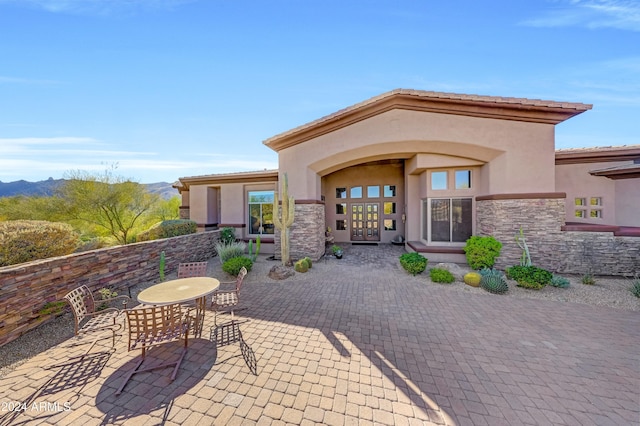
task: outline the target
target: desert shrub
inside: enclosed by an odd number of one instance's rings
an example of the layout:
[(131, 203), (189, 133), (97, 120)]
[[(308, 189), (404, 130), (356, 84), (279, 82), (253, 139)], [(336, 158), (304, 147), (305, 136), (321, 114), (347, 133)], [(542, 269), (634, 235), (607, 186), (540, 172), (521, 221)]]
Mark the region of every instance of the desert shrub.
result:
[(451, 272), (445, 269), (434, 268), (430, 270), (430, 278), (433, 282), (440, 283), (451, 283), (455, 281), (455, 278)]
[(504, 274), (499, 270), (492, 268), (484, 267), (478, 271), (481, 276), (495, 276), (504, 277)]
[(581, 282), (586, 285), (594, 285), (595, 283), (595, 278), (592, 273), (588, 272), (583, 275), (581, 279)]
[(197, 225), (195, 221), (189, 220), (178, 219), (176, 220), (167, 220), (157, 223), (147, 230), (140, 233), (136, 236), (136, 241), (138, 242), (154, 240), (167, 238), (184, 235), (192, 234), (197, 232)]
[(558, 275), (553, 274), (550, 282), (549, 285), (560, 288), (564, 288), (569, 287), (570, 283), (568, 279)]
[(466, 245), (463, 249), (465, 253), (467, 261), (470, 267), (474, 269), (489, 268), (493, 267), (496, 259), (500, 254), (502, 244), (492, 236), (472, 236), (466, 241)]
[(516, 265), (506, 269), (507, 277), (518, 282), (518, 286), (533, 289), (539, 289), (550, 283), (553, 277), (552, 273), (542, 268), (534, 266), (522, 266)]
[(42, 221), (17, 220), (0, 222), (0, 266), (5, 266), (58, 256), (67, 255), (74, 252), (80, 241), (78, 236), (70, 225), (63, 223)]
[(246, 243), (242, 241), (234, 241), (230, 243), (226, 244), (221, 241), (219, 241), (214, 244), (214, 247), (218, 255), (220, 260), (223, 264), (230, 259), (242, 256), (244, 255), (246, 247)]
[(426, 268), (428, 259), (415, 252), (409, 253), (403, 253), (400, 257), (400, 262), (402, 266), (405, 270), (413, 275), (423, 272)]
[(640, 278), (638, 278), (636, 277), (633, 281), (630, 290), (631, 292), (635, 297), (640, 298)]
[(225, 272), (231, 275), (235, 276), (239, 274), (241, 268), (244, 267), (246, 268), (247, 272), (251, 270), (253, 263), (249, 258), (242, 256), (236, 257), (229, 259), (223, 263), (222, 268)]
[(232, 243), (236, 241), (235, 233), (235, 229), (232, 227), (225, 227), (221, 229), (220, 234), (220, 240), (223, 244), (227, 245)]
[(311, 258), (307, 257), (304, 258), (300, 260), (307, 264), (307, 266), (310, 270), (312, 267), (312, 263), (313, 263)]

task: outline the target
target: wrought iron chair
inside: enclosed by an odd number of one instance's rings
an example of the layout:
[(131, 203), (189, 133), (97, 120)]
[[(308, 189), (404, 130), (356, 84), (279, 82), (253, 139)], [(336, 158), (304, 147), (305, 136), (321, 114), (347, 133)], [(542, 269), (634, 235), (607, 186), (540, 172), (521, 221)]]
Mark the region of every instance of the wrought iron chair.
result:
[[(75, 328), (74, 332), (77, 337), (81, 334), (101, 332), (107, 330), (112, 330), (113, 347), (115, 342), (116, 333), (123, 325), (116, 322), (121, 310), (116, 308), (108, 308), (101, 310), (96, 310), (96, 301), (88, 287), (83, 285), (67, 293), (64, 297), (71, 307), (74, 315), (75, 323)], [(110, 303), (117, 300), (122, 300), (124, 310), (130, 299), (128, 296), (118, 296), (113, 298), (99, 300), (102, 303)], [(94, 344), (101, 338), (98, 338), (92, 343)]]
[[(173, 366), (173, 372), (171, 376), (171, 381), (175, 380), (178, 370), (187, 351), (188, 343), (188, 333), (190, 326), (190, 315), (184, 310), (180, 304), (137, 308), (125, 310), (129, 326), (128, 352), (140, 348), (142, 352), (139, 361), (133, 370), (128, 373), (115, 395), (119, 395), (133, 375), (140, 373)], [(183, 348), (178, 359), (174, 361), (141, 369), (142, 364), (145, 360), (147, 349), (156, 346), (183, 341)]]
[[(190, 262), (188, 263), (180, 263), (178, 266), (178, 271), (177, 278), (202, 277), (206, 276), (208, 262)], [(201, 330), (203, 325), (204, 315), (197, 315), (191, 318), (191, 325), (194, 332), (194, 336), (199, 337), (199, 330)], [(183, 304), (183, 306), (189, 309), (195, 308), (198, 309), (195, 303), (189, 302)], [(197, 324), (197, 317), (201, 317), (201, 323)], [(204, 313), (204, 304), (201, 308)]]
[(237, 277), (235, 282), (231, 282), (221, 283), (221, 285), (235, 283), (235, 289), (231, 290), (219, 290), (213, 293), (211, 306), (214, 311), (214, 323), (217, 327), (217, 316), (218, 310), (223, 309), (230, 308), (231, 317), (231, 321), (234, 322), (234, 309), (239, 303), (239, 297), (244, 278), (247, 273), (246, 267), (242, 267)]
[(180, 263), (178, 267), (178, 272), (177, 277), (180, 278), (197, 277), (201, 277), (206, 276), (207, 266), (207, 262), (191, 262), (189, 263)]

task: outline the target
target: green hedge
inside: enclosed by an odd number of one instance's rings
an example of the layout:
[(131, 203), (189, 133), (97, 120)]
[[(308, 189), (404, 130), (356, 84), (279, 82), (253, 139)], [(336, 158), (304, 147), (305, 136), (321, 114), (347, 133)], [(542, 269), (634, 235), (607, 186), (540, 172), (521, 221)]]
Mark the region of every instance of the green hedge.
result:
[(165, 220), (154, 225), (149, 229), (138, 234), (136, 238), (136, 241), (140, 242), (167, 238), (184, 235), (192, 234), (197, 232), (197, 223), (191, 220)]
[(63, 223), (42, 221), (17, 220), (0, 222), (0, 266), (5, 266), (58, 256), (68, 255), (74, 252), (80, 243), (79, 237), (70, 225)]

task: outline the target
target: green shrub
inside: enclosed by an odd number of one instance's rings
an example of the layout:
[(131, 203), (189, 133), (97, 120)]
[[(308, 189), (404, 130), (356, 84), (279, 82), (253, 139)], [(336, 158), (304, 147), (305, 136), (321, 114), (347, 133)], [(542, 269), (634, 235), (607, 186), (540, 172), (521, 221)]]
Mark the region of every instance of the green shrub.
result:
[(527, 289), (538, 290), (542, 289), (545, 285), (538, 282), (534, 281), (529, 278), (523, 278), (517, 281), (517, 286), (520, 287)]
[(179, 220), (167, 220), (157, 223), (147, 230), (140, 233), (136, 236), (136, 241), (138, 242), (154, 240), (167, 238), (184, 235), (192, 234), (197, 232), (197, 225), (195, 221), (178, 219)]
[(308, 268), (308, 263), (304, 260), (306, 259), (301, 259), (294, 263), (294, 270), (297, 272), (304, 273), (308, 271), (309, 267)]
[(635, 278), (630, 289), (631, 292), (635, 297), (640, 298), (640, 278)]
[(553, 274), (550, 282), (549, 285), (560, 288), (566, 288), (570, 286), (570, 283), (568, 279), (558, 275)]
[(232, 227), (225, 227), (221, 229), (220, 234), (220, 240), (223, 244), (227, 245), (232, 243), (236, 241), (235, 233), (235, 229)]
[(306, 257), (302, 259), (307, 265), (307, 266), (310, 270), (312, 267), (312, 263), (313, 263), (311, 258), (307, 257)]
[(516, 265), (506, 269), (507, 277), (518, 282), (518, 286), (530, 289), (539, 289), (550, 283), (553, 277), (552, 273), (542, 268), (534, 266), (522, 266)]
[(214, 243), (214, 247), (219, 257), (221, 263), (225, 264), (224, 263), (230, 259), (243, 256), (246, 248), (246, 244), (242, 241), (236, 241), (226, 244), (221, 241), (217, 241), (219, 242)]
[(0, 222), (0, 266), (5, 266), (58, 256), (67, 255), (73, 253), (80, 243), (79, 237), (70, 225), (63, 223), (42, 221), (17, 220)]
[(246, 268), (247, 272), (251, 270), (253, 263), (249, 258), (242, 256), (236, 257), (229, 259), (223, 263), (222, 268), (225, 272), (229, 274), (234, 276), (238, 275), (242, 267)]
[(451, 283), (455, 281), (455, 278), (451, 272), (445, 269), (434, 268), (430, 270), (430, 278), (433, 282), (440, 283)]
[(423, 272), (426, 268), (428, 259), (416, 252), (409, 253), (403, 253), (400, 257), (400, 262), (405, 270), (413, 275)]
[(489, 268), (493, 267), (496, 259), (500, 254), (502, 244), (493, 237), (491, 236), (472, 236), (466, 241), (466, 245), (463, 249), (465, 253), (467, 261), (470, 267), (474, 269)]

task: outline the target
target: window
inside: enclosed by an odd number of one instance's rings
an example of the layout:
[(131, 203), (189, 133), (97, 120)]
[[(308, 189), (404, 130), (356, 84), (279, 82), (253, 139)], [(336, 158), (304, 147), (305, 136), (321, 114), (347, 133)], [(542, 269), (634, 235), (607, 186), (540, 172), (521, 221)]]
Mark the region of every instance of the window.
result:
[(389, 231), (395, 231), (396, 229), (396, 220), (394, 219), (384, 219), (384, 230)]
[(336, 223), (335, 230), (346, 230), (347, 228), (347, 221), (345, 220), (336, 220)]
[(249, 216), (248, 220), (249, 232), (251, 234), (274, 234), (273, 215), (273, 211), (274, 191), (248, 191)]
[(591, 219), (602, 219), (603, 211), (602, 212), (603, 201), (602, 197), (578, 197), (574, 199), (575, 210), (574, 211), (574, 215), (576, 218)]
[(447, 190), (447, 179), (448, 175), (447, 171), (439, 171), (435, 172), (431, 172), (431, 190)]
[(362, 198), (362, 187), (360, 186), (355, 186), (357, 187), (352, 187), (350, 191), (350, 197), (353, 198)]
[(396, 203), (394, 202), (385, 202), (383, 203), (384, 213), (386, 215), (395, 214), (396, 212)]
[(452, 243), (464, 243), (472, 234), (472, 222), (473, 218), (472, 209), (472, 198), (434, 198), (433, 199), (423, 200), (423, 238), (429, 242)]
[(471, 189), (471, 170), (456, 170), (455, 173), (455, 189)]
[(346, 188), (336, 188), (336, 198), (340, 199), (343, 198), (347, 198), (347, 192)]
[(384, 185), (383, 190), (383, 196), (386, 197), (395, 197), (396, 195), (396, 186), (394, 185)]
[(370, 198), (379, 198), (380, 196), (380, 187), (378, 186), (368, 186), (367, 189), (367, 197)]
[(345, 203), (339, 203), (341, 204), (336, 204), (336, 214), (346, 214), (347, 204)]

